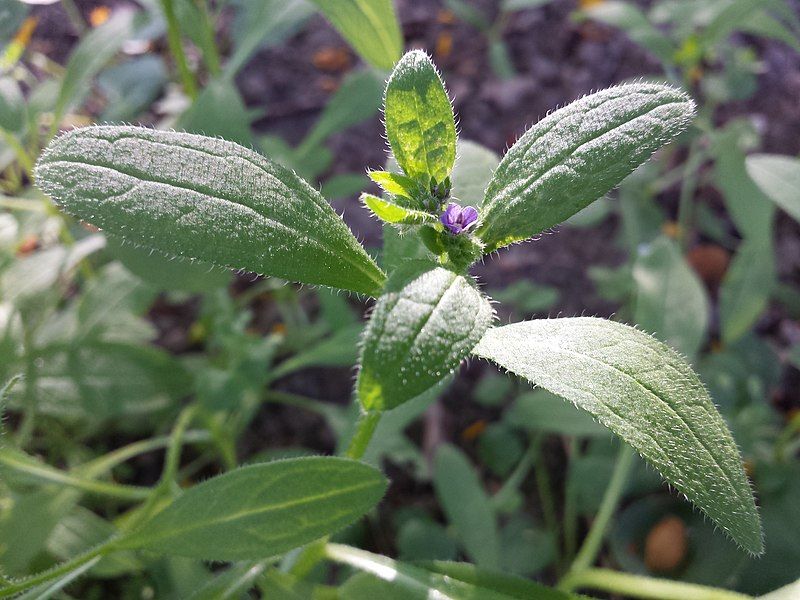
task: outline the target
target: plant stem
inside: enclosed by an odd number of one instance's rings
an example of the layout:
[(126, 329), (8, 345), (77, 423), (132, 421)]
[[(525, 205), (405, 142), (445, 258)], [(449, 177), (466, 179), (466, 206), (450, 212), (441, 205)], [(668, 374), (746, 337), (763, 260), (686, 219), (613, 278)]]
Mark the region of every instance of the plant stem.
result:
[(219, 75), (221, 71), (219, 51), (216, 44), (215, 35), (214, 23), (205, 0), (194, 0), (201, 15), (202, 27), (202, 51), (205, 62), (209, 72), (213, 76)]
[(4, 598), (16, 595), (21, 592), (56, 579), (71, 572), (92, 561), (97, 561), (108, 552), (113, 549), (113, 544), (119, 539), (114, 537), (99, 545), (87, 552), (77, 556), (49, 570), (15, 581), (4, 587), (0, 588), (0, 598)]
[(551, 535), (554, 544), (559, 545), (561, 534), (549, 473), (541, 449), (544, 435), (540, 435), (538, 439), (538, 451), (534, 471), (535, 478), (545, 524)]
[[(563, 518), (564, 524), (564, 551), (563, 560), (567, 563), (572, 560), (575, 555), (577, 540), (577, 520), (575, 495), (573, 487), (570, 483), (569, 476), (567, 476), (565, 487), (564, 514)], [(579, 455), (579, 446), (577, 438), (572, 437), (569, 441), (568, 452), (568, 458), (571, 462)]]
[(571, 567), (567, 579), (573, 573), (579, 573), (591, 567), (596, 559), (610, 521), (613, 516), (624, 490), (625, 484), (633, 464), (634, 452), (627, 444), (623, 444), (619, 451), (611, 479), (606, 489), (597, 515)]
[(491, 501), (492, 505), (496, 509), (506, 505), (514, 492), (518, 490), (531, 468), (539, 452), (540, 444), (539, 440), (532, 440), (527, 450), (518, 463), (501, 488), (492, 496)]
[(594, 568), (570, 575), (565, 588), (571, 590), (579, 588), (589, 588), (649, 600), (751, 600), (752, 597), (726, 590), (700, 585), (617, 572), (611, 570)]
[(681, 185), (677, 221), (678, 219), (678, 230), (677, 234), (679, 244), (682, 250), (686, 249), (688, 242), (688, 235), (693, 217), (693, 202), (697, 186), (699, 175), (699, 168), (704, 158), (703, 154), (699, 152), (698, 140), (693, 140), (690, 145), (684, 171), (684, 177)]
[(160, 0), (167, 24), (167, 37), (170, 50), (179, 72), (185, 93), (193, 100), (198, 96), (197, 85), (194, 75), (189, 68), (185, 53), (182, 44), (179, 25), (172, 0)]
[(183, 437), (197, 409), (197, 405), (189, 405), (181, 411), (170, 435), (170, 440), (167, 450), (164, 467), (159, 486), (169, 487), (176, 483), (175, 480), (178, 470), (182, 446)]
[(382, 413), (375, 411), (361, 412), (356, 425), (356, 430), (345, 453), (346, 457), (356, 460), (360, 459), (365, 452), (377, 426)]
[(78, 489), (84, 492), (127, 501), (140, 501), (146, 499), (151, 494), (151, 489), (147, 487), (123, 485), (90, 479), (63, 472), (45, 465), (35, 464), (32, 458), (30, 462), (6, 452), (2, 452), (0, 456), (0, 464), (41, 481), (60, 484)]

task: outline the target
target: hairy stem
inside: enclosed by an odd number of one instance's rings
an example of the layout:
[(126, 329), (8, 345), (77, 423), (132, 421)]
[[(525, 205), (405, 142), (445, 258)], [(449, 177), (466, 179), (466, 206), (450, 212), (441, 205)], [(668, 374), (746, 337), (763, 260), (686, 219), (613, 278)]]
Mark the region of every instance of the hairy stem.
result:
[(356, 425), (356, 430), (345, 453), (345, 457), (357, 460), (361, 458), (365, 452), (374, 433), (381, 416), (381, 412), (372, 411), (368, 412), (362, 412)]

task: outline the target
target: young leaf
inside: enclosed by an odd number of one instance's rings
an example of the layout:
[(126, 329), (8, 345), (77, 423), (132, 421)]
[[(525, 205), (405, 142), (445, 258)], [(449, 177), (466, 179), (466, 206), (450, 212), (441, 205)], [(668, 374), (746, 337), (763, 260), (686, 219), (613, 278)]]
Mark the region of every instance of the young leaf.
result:
[(173, 503), (146, 523), (138, 530), (120, 540), (118, 547), (210, 560), (230, 561), (263, 559), (302, 545), (338, 530), (359, 518), (378, 502), (386, 489), (386, 479), (374, 468), (356, 461), (332, 457), (311, 457), (285, 460), (247, 466), (206, 481), (188, 490)]
[(663, 236), (642, 248), (633, 268), (633, 277), (636, 284), (635, 322), (688, 357), (694, 357), (704, 341), (708, 324), (709, 304), (705, 290), (697, 275), (687, 263), (676, 244)]
[(777, 283), (774, 253), (771, 239), (758, 239), (754, 238), (745, 240), (740, 246), (723, 279), (719, 296), (719, 305), (722, 339), (727, 344), (731, 344), (743, 336), (756, 322), (762, 314)]
[(668, 482), (682, 492), (743, 548), (756, 555), (763, 551), (760, 523), (754, 500), (735, 442), (696, 374), (677, 353), (645, 333), (621, 324), (597, 318), (570, 318), (524, 322), (490, 329), (472, 352), (477, 355), (494, 361), (504, 368), (570, 401), (587, 411), (632, 446), (662, 474)]
[(563, 221), (612, 189), (655, 151), (685, 129), (694, 114), (694, 103), (684, 92), (665, 85), (640, 83), (617, 86), (585, 97), (551, 114), (532, 127), (515, 143), (502, 160), (488, 186), (482, 209), (482, 219), (476, 233), (491, 251), (532, 236)]
[(379, 68), (389, 70), (398, 59), (402, 51), (403, 41), (392, 0), (312, 0), (339, 32), (367, 62)]
[(320, 284), (375, 295), (385, 277), (338, 216), (315, 189), (288, 170), (251, 151), (228, 141), (187, 134), (155, 131), (143, 128), (100, 126), (73, 130), (56, 139), (42, 156), (36, 170), (37, 183), (69, 213), (138, 244), (172, 255), (180, 255), (305, 283)]
[(400, 174), (387, 171), (369, 171), (368, 174), (371, 180), (378, 184), (385, 192), (398, 196), (406, 197), (410, 199), (414, 197), (419, 187), (416, 181), (405, 175)]
[(435, 217), (429, 213), (422, 211), (404, 207), (399, 204), (378, 197), (364, 192), (361, 196), (362, 202), (380, 219), (385, 222), (400, 224), (419, 224), (427, 222), (435, 221)]
[(438, 449), (435, 460), (434, 489), (449, 523), (451, 523), (466, 553), (477, 565), (487, 568), (500, 568), (500, 542), (496, 519), (490, 500), (487, 496), (472, 466), (464, 455), (455, 447), (445, 444)]
[(750, 155), (746, 160), (746, 171), (767, 196), (796, 220), (800, 222), (800, 160), (794, 157), (765, 154)]
[(357, 389), (360, 402), (365, 410), (389, 410), (422, 393), (456, 369), (487, 329), (492, 319), (492, 308), (488, 301), (470, 280), (451, 271), (422, 262), (416, 261), (401, 266), (388, 281), (383, 294), (378, 300), (364, 335)]
[(395, 67), (387, 84), (385, 99), (385, 120), (387, 137), (397, 162), (407, 176), (427, 184), (433, 179), (438, 183), (444, 182), (452, 170), (456, 154), (456, 133), (453, 111), (442, 81), (429, 57), (422, 51), (416, 50), (406, 53)]

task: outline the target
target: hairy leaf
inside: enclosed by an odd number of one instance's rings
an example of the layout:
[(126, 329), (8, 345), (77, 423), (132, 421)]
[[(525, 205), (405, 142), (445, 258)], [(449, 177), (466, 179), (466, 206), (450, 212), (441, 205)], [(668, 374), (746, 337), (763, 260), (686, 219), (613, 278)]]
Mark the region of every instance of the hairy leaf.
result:
[(366, 61), (379, 68), (388, 70), (400, 57), (403, 44), (402, 36), (395, 12), (392, 0), (312, 0), (339, 32)]
[(530, 237), (563, 221), (612, 189), (655, 151), (685, 129), (694, 113), (694, 104), (684, 92), (665, 85), (640, 83), (617, 86), (585, 97), (551, 114), (529, 129), (511, 148), (500, 163), (488, 187), (482, 210), (482, 219), (476, 232), (490, 251)]
[(386, 479), (375, 469), (360, 462), (334, 457), (313, 457), (284, 460), (247, 466), (206, 481), (188, 490), (174, 502), (136, 531), (119, 542), (120, 547), (210, 560), (231, 561), (266, 558), (305, 544), (350, 524), (369, 510), (381, 499), (386, 487)]
[(357, 387), (360, 403), (365, 410), (384, 410), (393, 408), (423, 392), (455, 370), (488, 328), (492, 318), (492, 310), (488, 301), (469, 279), (445, 269), (416, 261), (402, 265), (388, 281), (383, 294), (378, 300), (364, 336)]
[(102, 126), (74, 130), (56, 139), (41, 158), (36, 171), (37, 183), (71, 214), (136, 243), (171, 255), (179, 255), (301, 282), (326, 285), (374, 295), (383, 283), (384, 275), (318, 192), (291, 172), (256, 153), (228, 141), (187, 134), (155, 131), (143, 128)]
[(422, 211), (406, 207), (386, 199), (380, 198), (371, 194), (363, 193), (361, 197), (362, 202), (372, 211), (375, 216), (385, 222), (400, 224), (419, 224), (431, 221), (435, 221), (435, 217), (429, 213)]
[(456, 153), (456, 133), (453, 111), (442, 81), (428, 55), (418, 49), (405, 54), (395, 67), (387, 84), (385, 99), (385, 119), (387, 137), (398, 164), (408, 176), (426, 183), (433, 179), (437, 182), (442, 182), (448, 177), (454, 165)]
[(754, 500), (735, 442), (696, 374), (677, 353), (645, 333), (621, 324), (597, 318), (572, 318), (524, 322), (491, 329), (472, 352), (495, 363), (535, 384), (565, 398), (587, 411), (631, 445), (663, 475), (667, 481), (683, 493), (746, 550), (756, 554), (763, 551), (760, 523)]

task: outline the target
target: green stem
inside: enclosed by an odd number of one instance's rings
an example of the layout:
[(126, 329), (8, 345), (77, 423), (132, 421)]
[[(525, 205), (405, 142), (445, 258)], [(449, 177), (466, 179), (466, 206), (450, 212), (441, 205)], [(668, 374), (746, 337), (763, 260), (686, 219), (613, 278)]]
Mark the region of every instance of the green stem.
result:
[(110, 539), (91, 550), (83, 554), (77, 556), (49, 570), (15, 581), (9, 585), (0, 588), (0, 598), (6, 598), (66, 575), (84, 565), (103, 556), (114, 549), (114, 544), (119, 539), (115, 537)]
[(560, 540), (561, 534), (552, 487), (548, 470), (545, 461), (543, 452), (541, 452), (542, 442), (544, 437), (543, 435), (538, 438), (539, 445), (537, 457), (534, 469), (534, 473), (538, 492), (542, 508), (543, 517), (547, 528), (550, 531), (554, 544), (558, 545)]
[(610, 521), (615, 512), (623, 493), (628, 476), (633, 465), (634, 452), (627, 444), (623, 444), (620, 449), (611, 479), (602, 499), (600, 508), (587, 536), (584, 541), (570, 569), (570, 573), (579, 573), (591, 567), (596, 559)]
[(567, 589), (588, 588), (649, 600), (748, 600), (752, 597), (730, 591), (701, 585), (617, 572), (605, 569), (588, 569), (581, 572), (570, 575)]
[[(575, 554), (577, 543), (577, 518), (575, 492), (571, 483), (568, 476), (565, 487), (564, 514), (563, 518), (564, 524), (564, 557), (565, 564), (572, 560)], [(579, 446), (577, 438), (572, 437), (569, 442), (568, 459), (571, 461), (575, 460), (579, 453)]]
[(43, 464), (35, 464), (34, 459), (25, 460), (3, 451), (0, 455), (0, 464), (19, 472), (44, 482), (55, 483), (75, 488), (88, 493), (128, 501), (140, 501), (146, 499), (151, 494), (151, 488), (145, 487), (124, 485), (99, 481), (66, 473)]
[(507, 505), (512, 495), (517, 491), (532, 467), (539, 453), (540, 446), (540, 442), (532, 440), (527, 450), (519, 461), (514, 470), (509, 476), (501, 488), (492, 496), (491, 501), (494, 508), (497, 509)]
[(198, 91), (197, 84), (194, 75), (189, 68), (185, 53), (182, 44), (179, 25), (172, 0), (160, 0), (167, 24), (167, 37), (170, 50), (179, 72), (185, 93), (193, 100), (197, 97)]
[(219, 51), (216, 44), (215, 35), (214, 22), (208, 10), (207, 3), (203, 0), (195, 0), (196, 4), (201, 15), (202, 27), (202, 51), (205, 62), (209, 72), (213, 76), (219, 75), (221, 71)]
[(197, 405), (189, 405), (181, 411), (170, 435), (170, 439), (166, 454), (164, 467), (159, 485), (159, 487), (170, 487), (174, 484), (178, 470), (181, 452), (183, 444), (183, 437), (197, 409)]
[(382, 414), (381, 412), (373, 411), (361, 413), (356, 424), (356, 430), (345, 453), (346, 457), (356, 460), (360, 459), (365, 452), (374, 433)]
[(24, 147), (14, 135), (2, 128), (0, 128), (0, 134), (6, 143), (14, 152), (19, 163), (25, 171), (30, 181), (33, 181), (33, 177), (34, 161)]
[(681, 185), (677, 221), (678, 219), (678, 240), (681, 248), (685, 250), (688, 243), (689, 231), (693, 217), (693, 202), (699, 178), (699, 168), (704, 158), (699, 152), (698, 142), (695, 140), (690, 144), (684, 171), (684, 177)]
[(23, 416), (17, 434), (16, 444), (18, 448), (23, 449), (27, 446), (33, 434), (35, 426), (36, 410), (36, 401), (35, 390), (37, 375), (37, 369), (35, 355), (33, 351), (33, 340), (34, 336), (30, 324), (26, 324), (25, 319), (23, 319), (23, 346), (25, 353), (25, 365), (24, 378), (25, 384), (24, 397)]

